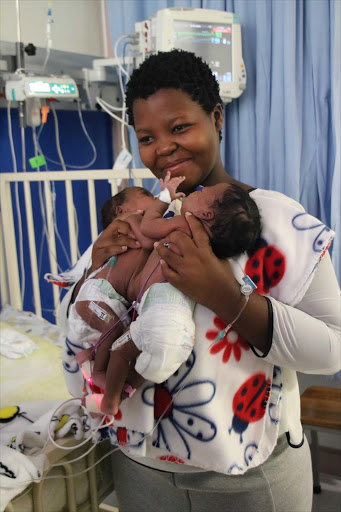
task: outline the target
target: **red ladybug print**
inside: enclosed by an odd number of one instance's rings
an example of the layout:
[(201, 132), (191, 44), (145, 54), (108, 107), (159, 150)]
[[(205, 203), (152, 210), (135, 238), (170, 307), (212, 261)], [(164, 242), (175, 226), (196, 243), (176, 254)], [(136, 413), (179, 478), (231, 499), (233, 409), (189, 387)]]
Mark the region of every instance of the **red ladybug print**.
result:
[(128, 441), (127, 430), (125, 427), (119, 427), (117, 430), (117, 434), (118, 444), (124, 446), (126, 445)]
[(175, 463), (176, 464), (184, 464), (185, 462), (181, 458), (174, 455), (164, 455), (159, 457), (159, 460), (161, 460)]
[(240, 444), (243, 441), (242, 434), (246, 429), (250, 423), (258, 421), (264, 416), (271, 387), (271, 380), (266, 378), (265, 373), (256, 373), (244, 382), (236, 392), (232, 403), (234, 415), (232, 422), (232, 426), (228, 429), (230, 435), (232, 430), (240, 434)]
[(264, 239), (260, 238), (254, 251), (247, 262), (245, 268), (245, 272), (254, 282), (257, 286), (257, 291), (260, 293), (268, 293), (270, 289), (278, 284), (281, 280), (285, 272), (286, 264), (285, 257), (281, 251), (273, 245), (269, 245)]

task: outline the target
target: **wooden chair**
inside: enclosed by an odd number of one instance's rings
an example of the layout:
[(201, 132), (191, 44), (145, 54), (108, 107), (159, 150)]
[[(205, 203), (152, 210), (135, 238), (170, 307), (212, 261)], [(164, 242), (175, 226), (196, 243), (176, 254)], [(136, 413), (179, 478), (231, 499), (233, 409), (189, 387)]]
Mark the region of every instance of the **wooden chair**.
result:
[(330, 432), (341, 431), (341, 389), (318, 386), (312, 386), (305, 390), (301, 397), (301, 421), (304, 427), (311, 431), (311, 446), (313, 473), (314, 493), (317, 494), (321, 492), (319, 473), (319, 454), (318, 431), (323, 431)]

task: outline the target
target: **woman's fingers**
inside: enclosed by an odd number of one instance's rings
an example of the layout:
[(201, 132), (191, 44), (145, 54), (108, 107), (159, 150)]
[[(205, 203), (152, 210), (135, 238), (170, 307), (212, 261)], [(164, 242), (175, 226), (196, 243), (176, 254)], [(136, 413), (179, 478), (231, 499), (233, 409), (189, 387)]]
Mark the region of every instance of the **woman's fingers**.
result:
[(210, 246), (210, 241), (209, 236), (207, 232), (204, 228), (201, 221), (189, 212), (186, 212), (185, 216), (191, 230), (193, 239), (197, 247), (202, 248)]
[(114, 255), (117, 255), (126, 252), (128, 248), (141, 248), (140, 244), (137, 242), (128, 222), (117, 219), (115, 219), (102, 233), (98, 238), (94, 244), (92, 254), (92, 269), (97, 269), (109, 258)]

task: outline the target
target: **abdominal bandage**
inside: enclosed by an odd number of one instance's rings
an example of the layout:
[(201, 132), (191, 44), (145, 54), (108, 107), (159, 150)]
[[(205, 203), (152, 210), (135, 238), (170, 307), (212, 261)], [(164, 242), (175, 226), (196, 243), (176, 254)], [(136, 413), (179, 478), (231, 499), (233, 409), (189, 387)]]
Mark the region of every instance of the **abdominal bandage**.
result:
[[(129, 306), (129, 302), (116, 292), (112, 286), (107, 280), (90, 278), (82, 286), (75, 302), (70, 309), (68, 338), (72, 341), (79, 342), (79, 341), (91, 343), (98, 339), (100, 332), (89, 325), (76, 311), (76, 306), (78, 302), (85, 301), (89, 301), (89, 319), (91, 314), (95, 315), (106, 323), (110, 322), (112, 315), (97, 304), (101, 302), (109, 306), (115, 315), (120, 318), (125, 314)], [(124, 330), (129, 324), (129, 317), (125, 317), (122, 322)]]
[(168, 283), (155, 283), (144, 294), (138, 309), (139, 316), (130, 326), (130, 334), (136, 346), (141, 352), (136, 361), (135, 370), (146, 379), (158, 383), (162, 382), (171, 376), (189, 356), (193, 348), (195, 337), (195, 327), (193, 316), (195, 303), (181, 292)]

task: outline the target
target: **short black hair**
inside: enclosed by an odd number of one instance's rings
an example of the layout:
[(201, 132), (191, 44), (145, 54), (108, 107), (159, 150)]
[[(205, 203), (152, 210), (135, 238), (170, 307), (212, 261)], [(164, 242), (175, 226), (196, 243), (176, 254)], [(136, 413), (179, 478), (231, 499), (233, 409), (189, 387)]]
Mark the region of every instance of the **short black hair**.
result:
[(154, 198), (153, 194), (143, 187), (133, 186), (132, 187), (128, 187), (119, 192), (114, 196), (109, 199), (103, 204), (100, 212), (101, 214), (101, 222), (103, 231), (116, 217), (116, 208), (120, 206), (125, 203), (127, 199), (128, 193), (133, 191), (138, 192), (146, 196)]
[(214, 223), (210, 228), (212, 236), (211, 241), (212, 248), (216, 256), (220, 258), (227, 257), (234, 257), (246, 251), (252, 250), (261, 232), (261, 220), (260, 213), (256, 204), (247, 191), (232, 183), (224, 193), (222, 197), (214, 201), (212, 208), (216, 215)]
[(200, 104), (205, 111), (209, 114), (213, 111), (217, 104), (223, 105), (219, 92), (219, 85), (208, 64), (191, 52), (175, 49), (168, 52), (160, 52), (152, 55), (143, 62), (140, 67), (134, 70), (127, 84), (126, 95), (126, 105), (129, 124), (134, 125), (133, 104), (136, 99), (146, 99), (161, 89), (177, 89), (187, 93), (192, 100)]

